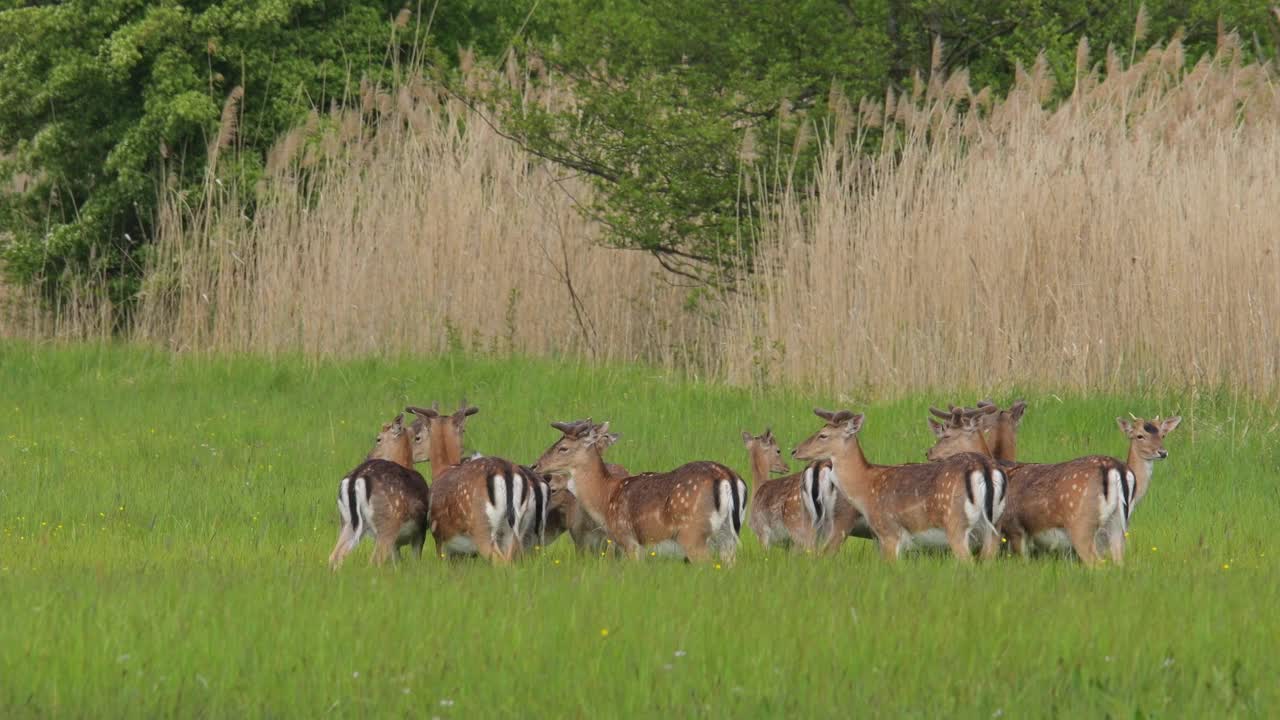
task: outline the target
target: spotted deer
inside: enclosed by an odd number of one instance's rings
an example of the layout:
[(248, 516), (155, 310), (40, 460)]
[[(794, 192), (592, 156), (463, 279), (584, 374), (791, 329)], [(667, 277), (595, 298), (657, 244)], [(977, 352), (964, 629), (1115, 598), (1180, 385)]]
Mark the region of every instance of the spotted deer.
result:
[(971, 563), (970, 537), (981, 538), (981, 557), (990, 559), (999, 547), (995, 526), (1004, 507), (1004, 475), (989, 458), (972, 453), (960, 454), (938, 463), (895, 465), (875, 465), (868, 462), (857, 439), (866, 417), (847, 410), (837, 412), (815, 409), (815, 414), (826, 423), (792, 452), (793, 456), (803, 460), (832, 460), (837, 487), (866, 519), (887, 561), (897, 560), (903, 550), (913, 546), (949, 546), (958, 559)]
[[(591, 516), (567, 487), (567, 477), (562, 475), (547, 476), (551, 484), (550, 507), (547, 520), (546, 543), (550, 543), (561, 534), (568, 531), (577, 550), (583, 553), (600, 553), (606, 546), (607, 533)], [(566, 431), (571, 427), (580, 432), (593, 426), (590, 418), (572, 423), (553, 423), (553, 427)], [(628, 477), (632, 474), (623, 466), (606, 462), (606, 472), (610, 477), (619, 479)], [(605, 432), (601, 437), (599, 445), (601, 454), (617, 441), (618, 434)]]
[(776, 544), (812, 553), (819, 544), (827, 541), (832, 528), (832, 516), (838, 491), (835, 487), (830, 463), (825, 461), (812, 462), (801, 472), (774, 479), (769, 478), (770, 473), (787, 473), (789, 469), (770, 428), (757, 437), (743, 431), (742, 437), (749, 456), (754, 482), (754, 499), (749, 518), (749, 524), (766, 550)]
[(337, 569), (365, 536), (374, 538), (375, 548), (372, 558), (373, 564), (382, 564), (389, 557), (398, 560), (400, 547), (410, 545), (416, 557), (420, 557), (428, 528), (431, 497), (427, 482), (413, 467), (412, 447), (407, 429), (403, 426), (403, 415), (398, 415), (392, 423), (384, 424), (367, 459), (340, 481), (337, 500), (341, 523), (338, 540), (329, 558), (330, 568)]
[[(1125, 534), (1135, 501), (1137, 480), (1131, 466), (1107, 456), (1088, 456), (1052, 464), (1007, 463), (1002, 466), (1008, 477), (1008, 500), (998, 528), (1015, 554), (1025, 556), (1035, 549), (1050, 551), (1073, 550), (1084, 564), (1093, 565), (1100, 561), (1099, 544), (1105, 546), (1113, 562), (1123, 563)], [(928, 457), (933, 460), (942, 460), (956, 453), (992, 453), (981, 432), (982, 423), (972, 421), (978, 417), (989, 417), (997, 413), (989, 405), (977, 410), (954, 409), (953, 420), (944, 426), (931, 419), (930, 424), (938, 438)], [(1150, 433), (1143, 431), (1144, 441), (1150, 453), (1164, 449), (1149, 439)]]
[(502, 458), (483, 456), (452, 467), (437, 478), (432, 488), (430, 519), (430, 529), (441, 557), (478, 555), (496, 563), (510, 563), (522, 549), (531, 519), (525, 514), (536, 512), (536, 482), (527, 475), (520, 466)]
[(429, 408), (407, 406), (406, 411), (416, 416), (412, 424), (413, 437), (412, 444), (414, 462), (430, 462), (433, 481), (445, 472), (463, 461), (463, 439), (465, 431), (466, 418), (479, 412), (477, 407), (467, 405), (465, 400), (453, 414), (444, 415), (439, 412), (438, 403)]
[(614, 478), (608, 473), (600, 453), (600, 445), (608, 430), (608, 423), (591, 427), (556, 422), (553, 426), (564, 435), (544, 453), (533, 468), (545, 474), (568, 474), (567, 487), (593, 519), (605, 528), (610, 540), (629, 556), (639, 558), (644, 547), (654, 548), (654, 553), (683, 555), (688, 561), (704, 561), (714, 553), (728, 564), (735, 559), (747, 496), (746, 484), (729, 467), (710, 461), (691, 462), (666, 473), (650, 473), (624, 478)]

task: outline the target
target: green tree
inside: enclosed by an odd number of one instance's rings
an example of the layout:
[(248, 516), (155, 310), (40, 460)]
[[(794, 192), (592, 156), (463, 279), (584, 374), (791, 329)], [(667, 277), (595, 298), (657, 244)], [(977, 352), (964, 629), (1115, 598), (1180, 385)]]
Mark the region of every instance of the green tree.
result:
[(494, 47), (504, 45), (528, 11), (519, 2), (498, 11), (482, 0), (448, 3), (430, 16), (410, 14), (398, 0), (75, 0), (58, 4), (0, 2), (0, 188), (10, 188), (15, 176), (27, 177), (31, 186), (24, 193), (0, 192), (0, 256), (10, 276), (24, 282), (41, 280), (49, 297), (57, 294), (62, 279), (85, 274), (108, 279), (114, 302), (127, 302), (136, 291), (159, 194), (166, 182), (187, 188), (198, 188), (206, 172), (207, 148), (218, 139), (235, 142), (237, 153), (226, 153), (219, 174), (251, 178), (260, 169), (265, 151), (278, 136), (298, 123), (308, 109), (358, 97), (361, 78), (386, 79), (394, 55), (406, 56), (425, 45), (428, 21), (439, 49), (426, 51), (443, 64), (462, 46)]

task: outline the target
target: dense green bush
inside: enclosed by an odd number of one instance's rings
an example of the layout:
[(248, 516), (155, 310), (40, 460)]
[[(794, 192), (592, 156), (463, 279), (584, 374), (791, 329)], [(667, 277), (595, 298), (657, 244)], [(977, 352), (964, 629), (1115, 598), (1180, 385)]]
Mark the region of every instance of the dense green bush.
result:
[[(0, 188), (10, 188), (14, 176), (26, 176), (31, 187), (22, 194), (0, 192), (0, 231), (4, 263), (9, 276), (23, 282), (41, 282), (50, 296), (69, 277), (89, 275), (109, 282), (113, 301), (126, 303), (136, 290), (159, 192), (166, 182), (192, 188), (204, 179), (210, 145), (233, 143), (240, 152), (223, 154), (241, 165), (224, 172), (252, 178), (271, 142), (311, 108), (357, 96), (360, 79), (389, 73), (394, 61), (425, 33), (427, 17), (400, 14), (403, 0), (209, 0), (179, 3), (172, 0), (74, 0), (59, 4), (0, 2)], [(452, 4), (431, 18), (431, 35), (453, 51), (460, 43), (498, 52), (490, 41), (505, 21), (480, 1)], [(522, 18), (519, 6), (503, 11)]]

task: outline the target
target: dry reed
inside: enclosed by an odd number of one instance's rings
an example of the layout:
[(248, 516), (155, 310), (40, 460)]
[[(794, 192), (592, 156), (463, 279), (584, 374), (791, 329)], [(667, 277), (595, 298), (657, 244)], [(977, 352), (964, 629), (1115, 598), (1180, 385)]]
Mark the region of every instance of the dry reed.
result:
[[(171, 195), (158, 220), (157, 257), (146, 283), (134, 336), (181, 349), (210, 349), (274, 353), (298, 351), (323, 356), (442, 351), (448, 349), (488, 352), (559, 353), (676, 362), (711, 339), (698, 320), (681, 321), (683, 292), (666, 283), (656, 264), (644, 255), (599, 247), (596, 228), (576, 210), (573, 199), (587, 192), (583, 185), (531, 160), (462, 104), (417, 79), (389, 94), (363, 83), (359, 110), (334, 109), (283, 139), (271, 154), (258, 209), (252, 220), (240, 214), (232, 192), (210, 204)], [(502, 76), (476, 74), (479, 82), (502, 82)]]
[(805, 205), (783, 196), (750, 293), (731, 305), (726, 374), (734, 382), (798, 380), (825, 388), (989, 387), (1019, 383), (1055, 388), (1231, 385), (1273, 391), (1280, 381), (1280, 241), (1273, 219), (1280, 204), (1280, 92), (1268, 67), (1240, 66), (1233, 38), (1228, 38), (1217, 54), (1184, 71), (1178, 42), (1153, 50), (1132, 66), (1099, 80), (1097, 69), (1077, 80), (1074, 95), (1051, 111), (1042, 106), (1049, 75), (1041, 65), (1020, 74), (1016, 88), (987, 113), (962, 112), (968, 92), (944, 94), (938, 81), (877, 119), (894, 124), (902, 139), (874, 158), (838, 141), (827, 144), (822, 171)]

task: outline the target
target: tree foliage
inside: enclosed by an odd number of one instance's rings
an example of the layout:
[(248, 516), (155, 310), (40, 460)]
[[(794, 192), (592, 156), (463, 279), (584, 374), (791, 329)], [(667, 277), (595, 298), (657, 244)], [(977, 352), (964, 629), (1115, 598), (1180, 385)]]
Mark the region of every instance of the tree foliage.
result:
[[(211, 144), (234, 142), (238, 152), (224, 154), (242, 165), (224, 171), (252, 177), (272, 141), (299, 121), (308, 109), (357, 97), (360, 80), (389, 72), (394, 54), (411, 51), (428, 18), (401, 14), (403, 0), (72, 0), (56, 4), (7, 2), (0, 9), (0, 189), (22, 176), (27, 187), (23, 193), (0, 192), (0, 247), (8, 274), (26, 282), (42, 280), (50, 294), (68, 276), (89, 274), (110, 280), (114, 301), (127, 301), (136, 290), (159, 193), (166, 183), (193, 188), (205, 177)], [(472, 44), (495, 51), (491, 40), (521, 8), (514, 6), (498, 14), (481, 0), (448, 4), (447, 11), (432, 16), (431, 36), (445, 43), (441, 51)]]

